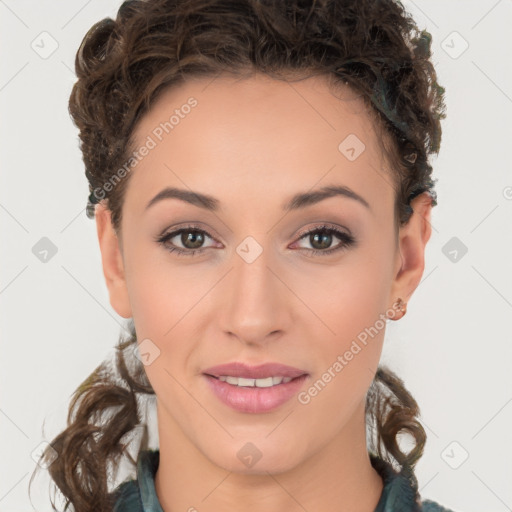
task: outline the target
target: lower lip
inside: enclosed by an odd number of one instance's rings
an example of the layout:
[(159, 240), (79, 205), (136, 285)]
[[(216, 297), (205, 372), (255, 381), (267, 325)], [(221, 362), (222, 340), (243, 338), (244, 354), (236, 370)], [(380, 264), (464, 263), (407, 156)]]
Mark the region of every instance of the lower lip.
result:
[(280, 406), (285, 403), (298, 393), (307, 377), (306, 374), (285, 383), (265, 388), (253, 387), (243, 387), (232, 385), (211, 376), (205, 375), (210, 387), (214, 393), (222, 402), (236, 410), (241, 412), (254, 413), (262, 413), (270, 411)]

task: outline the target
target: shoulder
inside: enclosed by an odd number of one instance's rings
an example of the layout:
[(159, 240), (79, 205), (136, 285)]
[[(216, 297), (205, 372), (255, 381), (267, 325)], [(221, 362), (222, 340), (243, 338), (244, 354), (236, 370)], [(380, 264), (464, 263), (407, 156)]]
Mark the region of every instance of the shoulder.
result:
[(136, 473), (136, 478), (122, 482), (110, 495), (112, 506), (112, 512), (143, 512), (147, 511), (156, 512), (163, 512), (158, 500), (155, 489), (154, 478), (159, 462), (159, 450), (144, 450), (139, 452)]
[(421, 511), (424, 512), (456, 512), (451, 509), (449, 509), (432, 500), (427, 499), (423, 499), (421, 503), (422, 504)]
[(374, 512), (392, 512), (396, 511), (405, 512), (457, 512), (449, 509), (430, 499), (422, 499), (418, 490), (418, 484), (414, 469), (410, 466), (404, 466), (398, 471), (395, 470), (390, 462), (381, 458), (373, 453), (370, 453), (370, 459), (374, 468), (382, 478), (384, 486), (380, 499)]
[(137, 481), (133, 480), (128, 480), (119, 485), (111, 495), (113, 505), (112, 512), (143, 512), (139, 489)]

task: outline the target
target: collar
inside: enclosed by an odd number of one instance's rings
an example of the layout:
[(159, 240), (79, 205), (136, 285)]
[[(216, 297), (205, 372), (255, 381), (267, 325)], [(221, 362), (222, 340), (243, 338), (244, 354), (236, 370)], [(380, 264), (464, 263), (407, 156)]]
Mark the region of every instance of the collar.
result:
[(141, 452), (137, 465), (137, 478), (139, 481), (140, 498), (141, 498), (143, 512), (163, 512), (156, 493), (154, 478), (159, 464), (159, 450), (146, 450)]
[[(116, 498), (114, 512), (163, 512), (156, 493), (154, 478), (159, 464), (159, 450), (144, 450), (139, 453), (137, 464), (137, 480), (131, 480), (124, 482), (118, 487), (115, 497)], [(422, 508), (417, 488), (418, 484), (411, 468), (405, 467), (399, 474), (395, 471), (390, 463), (370, 453), (371, 464), (381, 477), (383, 481), (383, 490), (374, 512), (421, 512)], [(440, 508), (435, 510), (448, 510)]]

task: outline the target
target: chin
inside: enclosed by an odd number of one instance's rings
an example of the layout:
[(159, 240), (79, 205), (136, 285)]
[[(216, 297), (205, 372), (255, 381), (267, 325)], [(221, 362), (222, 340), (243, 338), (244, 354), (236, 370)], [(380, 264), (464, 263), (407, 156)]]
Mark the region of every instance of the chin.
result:
[(228, 446), (222, 445), (217, 446), (209, 458), (212, 463), (228, 471), (240, 474), (265, 475), (268, 473), (277, 474), (291, 470), (301, 463), (301, 450), (295, 447), (282, 443), (277, 439), (273, 442), (264, 438), (251, 441), (247, 437), (243, 440), (236, 441), (231, 440)]

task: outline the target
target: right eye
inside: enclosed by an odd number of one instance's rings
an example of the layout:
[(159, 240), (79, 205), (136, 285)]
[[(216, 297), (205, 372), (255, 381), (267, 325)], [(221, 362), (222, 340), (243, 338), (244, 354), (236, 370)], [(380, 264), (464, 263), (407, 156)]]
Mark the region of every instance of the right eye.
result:
[[(162, 235), (156, 238), (156, 242), (164, 246), (164, 248), (169, 252), (177, 251), (177, 255), (191, 256), (195, 254), (204, 252), (209, 247), (200, 247), (204, 242), (206, 237), (213, 239), (207, 232), (194, 226), (187, 226)], [(176, 238), (178, 239), (169, 245), (169, 242)], [(176, 245), (176, 243), (181, 243), (182, 247)]]

